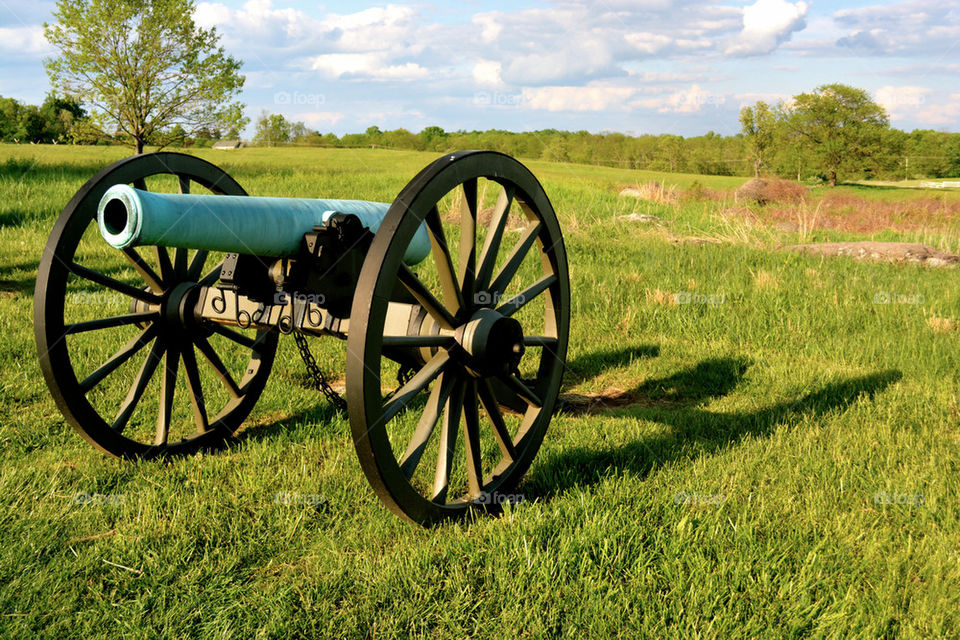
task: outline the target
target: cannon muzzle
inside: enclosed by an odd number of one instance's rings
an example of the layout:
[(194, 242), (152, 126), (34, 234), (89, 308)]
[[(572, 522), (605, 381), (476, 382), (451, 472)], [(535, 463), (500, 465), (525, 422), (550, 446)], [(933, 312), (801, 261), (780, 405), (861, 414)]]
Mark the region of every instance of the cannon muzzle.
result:
[[(108, 244), (118, 249), (146, 245), (228, 252), (276, 257), (292, 256), (298, 254), (304, 234), (325, 223), (335, 214), (357, 215), (364, 227), (376, 233), (389, 208), (390, 204), (355, 200), (278, 198), (218, 195), (151, 193), (119, 183), (109, 188), (99, 203), (97, 220), (100, 232)], [(404, 254), (404, 262), (409, 265), (417, 264), (430, 253), (431, 247), (426, 225), (422, 223)]]

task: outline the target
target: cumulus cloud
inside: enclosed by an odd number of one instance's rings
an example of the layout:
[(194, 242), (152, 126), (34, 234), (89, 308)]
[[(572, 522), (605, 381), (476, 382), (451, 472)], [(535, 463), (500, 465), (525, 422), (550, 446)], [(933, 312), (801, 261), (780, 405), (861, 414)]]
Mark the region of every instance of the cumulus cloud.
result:
[(875, 100), (886, 109), (892, 121), (907, 121), (929, 126), (951, 125), (955, 127), (960, 121), (960, 93), (947, 93), (927, 87), (911, 85), (894, 86), (888, 85), (874, 91)]
[(951, 50), (960, 36), (960, 14), (955, 3), (930, 0), (910, 0), (886, 5), (877, 5), (837, 11), (832, 16), (833, 22), (847, 33), (838, 39), (835, 44), (864, 54), (877, 55), (926, 55), (938, 51), (945, 54)]
[(699, 112), (706, 107), (718, 107), (726, 103), (726, 97), (702, 88), (697, 84), (693, 84), (688, 88), (679, 90), (664, 96), (641, 98), (634, 101), (631, 105), (655, 110), (661, 113), (691, 114)]
[(482, 60), (473, 66), (472, 76), (475, 82), (479, 85), (489, 87), (498, 87), (503, 85), (502, 74), (502, 66), (500, 62), (486, 60)]
[(389, 64), (386, 55), (376, 52), (371, 53), (346, 53), (326, 54), (314, 57), (312, 61), (312, 69), (320, 72), (330, 78), (381, 80), (415, 80), (424, 78), (431, 74), (429, 70), (413, 62), (409, 62), (402, 64)]
[(11, 54), (44, 55), (52, 53), (53, 49), (45, 39), (42, 26), (23, 26), (21, 27), (0, 27), (0, 51)]
[(750, 56), (769, 53), (791, 37), (793, 32), (801, 30), (806, 26), (805, 19), (809, 5), (803, 1), (792, 3), (785, 0), (759, 0), (743, 9), (743, 29), (732, 44), (725, 49), (728, 55)]
[(549, 111), (600, 111), (621, 110), (626, 108), (628, 99), (636, 93), (636, 89), (624, 87), (592, 86), (581, 87), (573, 86), (552, 86), (524, 90), (522, 104), (524, 108)]

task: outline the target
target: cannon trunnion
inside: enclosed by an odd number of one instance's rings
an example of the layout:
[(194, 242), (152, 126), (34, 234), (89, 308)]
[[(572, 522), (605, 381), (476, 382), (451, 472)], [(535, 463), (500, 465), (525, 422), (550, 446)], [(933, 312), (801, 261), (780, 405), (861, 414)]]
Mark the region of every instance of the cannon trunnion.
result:
[(34, 324), (41, 367), (57, 406), (81, 436), (106, 453), (125, 458), (177, 455), (221, 444), (236, 433), (266, 387), (280, 335), (323, 336), (346, 341), (346, 401), (354, 444), (363, 470), (379, 498), (399, 516), (426, 525), (479, 510), (496, 512), (513, 494), (541, 444), (559, 395), (568, 338), (570, 298), (565, 252), (557, 218), (538, 180), (516, 160), (495, 152), (469, 151), (443, 156), (420, 172), (390, 204), (361, 201), (249, 197), (235, 180), (214, 165), (193, 156), (163, 152), (129, 158), (104, 169), (81, 188), (58, 218), (41, 261), (35, 297)]

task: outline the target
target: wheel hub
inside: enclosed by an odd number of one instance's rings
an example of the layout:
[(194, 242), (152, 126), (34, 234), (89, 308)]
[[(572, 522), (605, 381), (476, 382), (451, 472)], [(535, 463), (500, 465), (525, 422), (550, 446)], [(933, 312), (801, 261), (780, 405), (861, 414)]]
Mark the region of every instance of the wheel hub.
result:
[(161, 315), (168, 326), (181, 327), (192, 326), (195, 322), (194, 309), (199, 293), (199, 288), (194, 282), (181, 282), (175, 286), (165, 295)]
[(523, 330), (519, 322), (492, 309), (484, 308), (476, 311), (468, 322), (456, 330), (455, 337), (464, 354), (464, 366), (478, 377), (507, 374), (516, 370), (525, 351)]

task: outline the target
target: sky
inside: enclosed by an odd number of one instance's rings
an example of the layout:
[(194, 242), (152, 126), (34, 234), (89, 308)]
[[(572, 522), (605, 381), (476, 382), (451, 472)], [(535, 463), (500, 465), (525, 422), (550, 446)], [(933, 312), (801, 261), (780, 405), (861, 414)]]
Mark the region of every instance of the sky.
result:
[[(960, 131), (960, 0), (861, 1), (753, 0), (547, 0), (375, 3), (250, 0), (231, 2), (196, 2), (195, 22), (216, 29), (227, 52), (242, 61), (246, 82), (241, 99), (251, 120), (266, 111), (302, 121), (323, 133), (361, 132), (373, 124), (385, 130), (402, 127), (415, 132), (432, 125), (451, 130), (506, 129), (516, 131), (555, 129), (685, 135), (737, 133), (739, 108), (760, 100), (775, 102), (835, 81), (865, 89), (887, 109), (894, 127)], [(42, 24), (51, 20), (55, 3), (42, 0), (0, 0), (0, 95), (38, 104), (50, 89), (41, 61), (55, 53), (43, 39)]]

